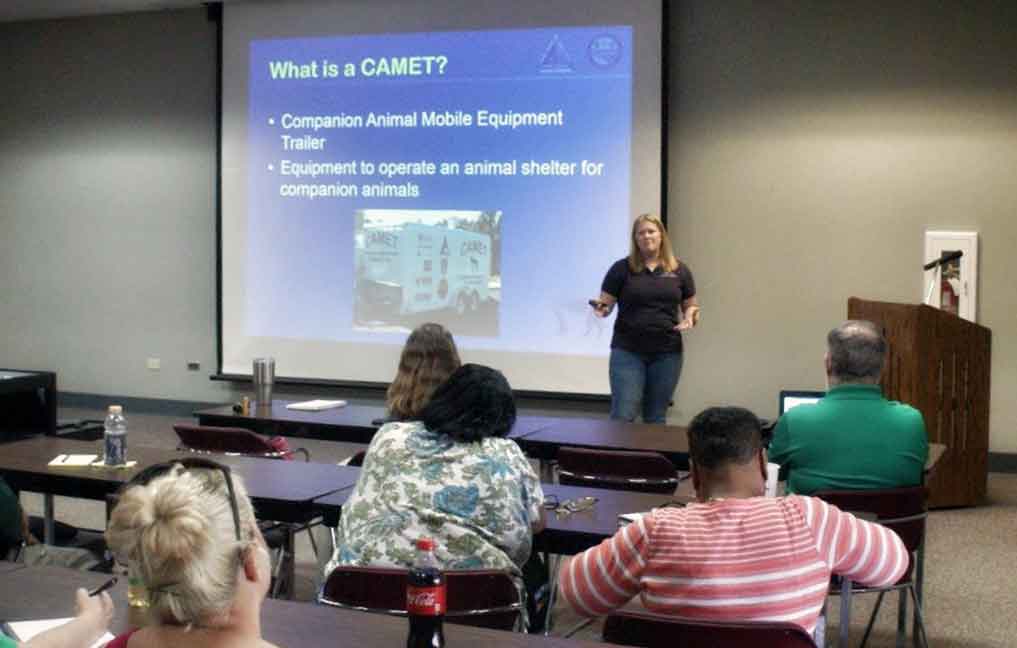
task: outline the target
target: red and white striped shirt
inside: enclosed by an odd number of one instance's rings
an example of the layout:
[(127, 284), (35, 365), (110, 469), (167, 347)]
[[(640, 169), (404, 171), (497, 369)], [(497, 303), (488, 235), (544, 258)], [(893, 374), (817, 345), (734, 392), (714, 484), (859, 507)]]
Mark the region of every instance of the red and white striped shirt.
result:
[(558, 584), (563, 597), (579, 613), (589, 616), (602, 615), (625, 604), (638, 593), (648, 611), (709, 620), (779, 621), (796, 623), (812, 634), (827, 593), (831, 571), (868, 586), (884, 586), (896, 582), (905, 573), (908, 563), (907, 551), (896, 533), (877, 524), (862, 521), (814, 497), (792, 496), (781, 498), (763, 497), (694, 503), (683, 509), (663, 508), (647, 515), (621, 529), (613, 537), (563, 563)]

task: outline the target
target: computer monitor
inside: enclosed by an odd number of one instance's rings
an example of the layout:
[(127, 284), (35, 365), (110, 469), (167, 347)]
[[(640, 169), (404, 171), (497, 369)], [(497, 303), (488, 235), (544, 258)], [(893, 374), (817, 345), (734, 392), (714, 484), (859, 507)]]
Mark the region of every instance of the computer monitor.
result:
[(779, 396), (778, 412), (781, 416), (788, 410), (799, 405), (815, 403), (820, 399), (824, 397), (826, 392), (822, 391), (790, 390), (781, 390)]
[(56, 394), (56, 376), (55, 372), (14, 370), (0, 368), (0, 412), (4, 412), (0, 419), (0, 442), (18, 439), (39, 434), (55, 434), (57, 417)]

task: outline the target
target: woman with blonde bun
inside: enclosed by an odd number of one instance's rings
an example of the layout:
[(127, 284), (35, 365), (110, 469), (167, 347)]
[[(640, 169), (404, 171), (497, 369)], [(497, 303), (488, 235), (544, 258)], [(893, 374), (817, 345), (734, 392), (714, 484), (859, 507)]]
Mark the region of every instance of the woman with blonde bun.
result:
[(192, 459), (149, 467), (124, 487), (105, 534), (109, 545), (119, 562), (136, 564), (148, 591), (151, 625), (120, 636), (108, 644), (108, 648), (163, 648), (172, 646), (238, 648), (273, 646), (261, 638), (260, 610), (271, 581), (270, 559), (243, 484), (231, 476), (228, 468), (207, 460)]

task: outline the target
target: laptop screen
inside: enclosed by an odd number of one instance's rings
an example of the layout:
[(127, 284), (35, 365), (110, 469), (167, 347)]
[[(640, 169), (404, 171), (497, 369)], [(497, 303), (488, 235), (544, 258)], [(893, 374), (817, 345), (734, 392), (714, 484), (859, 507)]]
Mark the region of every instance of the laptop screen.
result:
[(825, 391), (781, 390), (779, 397), (779, 415), (794, 407), (805, 404), (811, 404), (816, 402), (825, 396)]

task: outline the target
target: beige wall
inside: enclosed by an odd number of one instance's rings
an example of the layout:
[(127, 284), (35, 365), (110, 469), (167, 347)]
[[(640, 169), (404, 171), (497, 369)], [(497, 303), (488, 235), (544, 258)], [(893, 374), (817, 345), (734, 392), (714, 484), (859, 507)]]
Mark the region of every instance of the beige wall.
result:
[[(704, 309), (703, 325), (688, 336), (686, 370), (672, 418), (682, 423), (707, 404), (736, 401), (772, 418), (779, 388), (821, 388), (824, 332), (845, 316), (847, 296), (918, 302), (924, 229), (974, 229), (981, 233), (979, 321), (994, 330), (992, 450), (1017, 453), (1017, 264), (1017, 108), (1017, 1), (690, 0), (671, 3), (670, 223), (679, 251), (696, 273)], [(0, 274), (6, 278), (1, 329), (7, 366), (57, 368), (64, 391), (228, 401), (229, 387), (206, 378), (215, 365), (214, 31), (201, 10), (0, 25), (0, 41), (10, 45), (13, 58), (0, 71), (0, 88), (17, 88), (0, 129)], [(152, 355), (167, 358), (160, 373), (146, 372), (140, 359)], [(186, 372), (184, 359), (201, 360), (203, 371)]]
[(679, 252), (695, 271), (703, 309), (702, 327), (688, 336), (686, 366), (673, 419), (685, 421), (706, 405), (726, 401), (748, 406), (763, 416), (774, 417), (780, 388), (823, 388), (822, 358), (825, 332), (845, 316), (848, 296), (914, 303), (922, 299), (923, 232), (927, 229), (977, 230), (980, 234), (979, 322), (993, 330), (991, 450), (1017, 452), (1017, 285), (1017, 3), (962, 2), (768, 2), (699, 0), (672, 3), (672, 41), (669, 223)]

